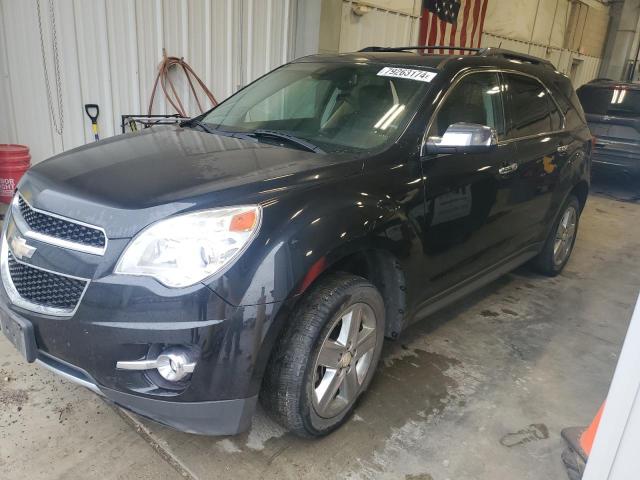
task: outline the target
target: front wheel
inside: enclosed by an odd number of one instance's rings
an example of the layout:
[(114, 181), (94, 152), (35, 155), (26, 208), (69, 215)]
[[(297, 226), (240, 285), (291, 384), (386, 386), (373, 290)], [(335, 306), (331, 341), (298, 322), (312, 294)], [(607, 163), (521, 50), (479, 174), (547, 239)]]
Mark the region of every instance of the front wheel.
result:
[(580, 213), (580, 205), (577, 198), (572, 195), (566, 201), (556, 222), (545, 242), (543, 249), (537, 257), (533, 260), (533, 264), (538, 271), (549, 276), (554, 276), (560, 273), (568, 261), (574, 246), (578, 229)]
[(275, 349), (266, 373), (261, 394), (261, 400), (267, 411), (280, 423), (299, 436), (310, 437), (326, 435), (346, 421), (356, 401), (369, 385), (379, 360), (384, 336), (384, 305), (380, 294), (376, 288), (362, 277), (339, 272), (325, 276), (307, 293), (290, 319), (283, 335)]

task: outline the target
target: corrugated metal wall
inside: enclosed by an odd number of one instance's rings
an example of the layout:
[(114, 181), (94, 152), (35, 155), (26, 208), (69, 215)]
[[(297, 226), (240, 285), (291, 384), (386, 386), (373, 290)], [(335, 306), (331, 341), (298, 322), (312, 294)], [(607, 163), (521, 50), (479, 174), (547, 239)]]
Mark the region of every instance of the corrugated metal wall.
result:
[[(481, 46), (488, 47), (499, 47), (533, 55), (551, 60), (559, 71), (571, 76), (576, 88), (596, 77), (601, 63), (601, 58), (582, 54), (563, 48), (568, 19), (570, 0), (490, 0)], [(394, 46), (417, 44), (421, 1), (411, 2), (407, 0), (390, 1), (374, 0), (365, 1), (343, 0), (340, 37), (340, 51), (344, 52), (357, 50), (369, 45)], [(356, 15), (353, 11), (354, 5), (365, 5), (370, 7), (370, 11), (362, 15)], [(596, 12), (607, 12), (606, 7), (602, 6)]]
[[(546, 46), (524, 41), (516, 40), (501, 36), (485, 32), (482, 36), (482, 47), (498, 47), (532, 55), (549, 60), (555, 65), (557, 69), (571, 78), (575, 88), (597, 77), (601, 61), (601, 58), (584, 55), (564, 49)], [(575, 69), (571, 70), (575, 62)]]
[[(100, 128), (103, 137), (119, 133), (121, 114), (146, 113), (149, 97), (163, 49), (170, 55), (184, 57), (219, 99), (223, 99), (245, 84), (293, 57), (298, 0), (54, 0), (61, 65), (64, 129), (62, 137), (56, 134), (48, 109), (40, 45), (36, 0), (0, 0), (0, 143), (12, 142), (30, 145), (34, 162), (92, 140), (89, 120), (83, 110), (84, 103), (98, 103), (101, 109)], [(341, 28), (339, 46), (340, 51), (354, 51), (368, 45), (404, 45), (416, 43), (419, 31), (420, 0), (374, 0), (364, 1), (342, 0)], [(483, 46), (500, 46), (550, 59), (561, 71), (572, 76), (576, 87), (597, 76), (600, 59), (560, 48), (566, 21), (563, 9), (555, 9), (550, 23), (545, 7), (538, 14), (540, 21), (527, 20), (528, 29), (539, 33), (551, 46), (488, 30), (483, 35)], [(49, 0), (40, 0), (50, 82), (55, 103), (49, 6)], [(370, 11), (360, 16), (353, 13), (354, 4), (369, 5)], [(174, 113), (161, 101), (154, 104), (154, 113)], [(496, 13), (486, 25), (496, 30), (502, 24)], [(184, 82), (179, 88), (183, 97), (189, 94)], [(198, 113), (195, 104), (191, 99), (189, 112)], [(501, 5), (510, 5), (508, 0), (495, 0)]]
[[(54, 0), (61, 68), (64, 127), (62, 138), (55, 133), (48, 110), (40, 45), (36, 0), (0, 0), (0, 143), (13, 142), (27, 144), (31, 149), (34, 162), (92, 140), (89, 120), (84, 111), (84, 103), (95, 103), (100, 105), (100, 130), (103, 137), (119, 133), (121, 114), (146, 113), (151, 90), (164, 47), (169, 55), (183, 57), (196, 71), (218, 99), (223, 99), (250, 81), (292, 58), (296, 11), (296, 0)], [(50, 81), (55, 104), (55, 90), (48, 0), (41, 0), (42, 20)], [(154, 105), (154, 113), (172, 113), (162, 101)], [(185, 97), (188, 93), (187, 86), (183, 84), (178, 88)], [(190, 101), (190, 113), (197, 113), (194, 102)]]
[[(378, 2), (364, 2), (345, 0), (342, 6), (342, 24), (339, 50), (343, 52), (356, 51), (367, 46), (396, 46), (417, 44), (419, 30), (419, 16), (405, 10), (385, 8), (384, 3)], [(354, 14), (352, 10), (354, 4), (362, 4), (369, 5), (372, 10), (361, 16)], [(385, 2), (391, 6), (393, 2)], [(407, 2), (401, 2), (397, 5), (401, 5)]]
[[(560, 71), (570, 76), (577, 87), (596, 77), (600, 66), (602, 48), (606, 34), (609, 7), (598, 0), (587, 0), (575, 2), (571, 0), (489, 0), (481, 46), (499, 47), (533, 55), (550, 60)], [(575, 17), (581, 15), (581, 21)]]

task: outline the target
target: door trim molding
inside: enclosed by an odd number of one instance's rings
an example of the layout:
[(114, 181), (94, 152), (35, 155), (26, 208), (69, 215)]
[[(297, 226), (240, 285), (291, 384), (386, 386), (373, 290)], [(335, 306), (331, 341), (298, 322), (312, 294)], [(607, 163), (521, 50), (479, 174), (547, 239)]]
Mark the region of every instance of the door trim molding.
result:
[(499, 263), (489, 267), (464, 280), (425, 300), (418, 305), (411, 314), (405, 327), (414, 323), (444, 308), (457, 300), (465, 297), (470, 293), (488, 284), (527, 262), (538, 254), (542, 249), (544, 242), (539, 242), (531, 244), (516, 252), (506, 259)]

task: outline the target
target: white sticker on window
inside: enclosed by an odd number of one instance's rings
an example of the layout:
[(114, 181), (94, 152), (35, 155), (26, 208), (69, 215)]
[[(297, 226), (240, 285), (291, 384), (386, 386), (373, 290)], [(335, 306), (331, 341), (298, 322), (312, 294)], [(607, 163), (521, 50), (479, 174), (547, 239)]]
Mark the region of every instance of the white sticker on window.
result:
[(399, 78), (403, 78), (412, 80), (426, 82), (431, 82), (433, 78), (438, 74), (430, 71), (393, 67), (383, 67), (377, 74), (378, 76), (382, 76)]

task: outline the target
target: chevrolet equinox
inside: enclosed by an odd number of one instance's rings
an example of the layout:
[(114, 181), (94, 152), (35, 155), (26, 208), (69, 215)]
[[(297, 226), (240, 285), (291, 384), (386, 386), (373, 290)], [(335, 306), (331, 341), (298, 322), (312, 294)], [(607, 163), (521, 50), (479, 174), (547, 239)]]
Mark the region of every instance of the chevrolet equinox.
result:
[(322, 436), (343, 424), (374, 376), (385, 337), (395, 339), (405, 327), (526, 262), (543, 274), (557, 275), (568, 262), (589, 188), (591, 136), (570, 80), (545, 60), (496, 49), (431, 49), (370, 47), (353, 54), (307, 56), (280, 67), (242, 89), (205, 114), (175, 126), (151, 128), (76, 148), (35, 165), (21, 180), (3, 226), (1, 257), (0, 319), (4, 333), (28, 362), (36, 362), (129, 410), (182, 431), (203, 434), (235, 434), (249, 427), (258, 399), (276, 420), (300, 436)]

